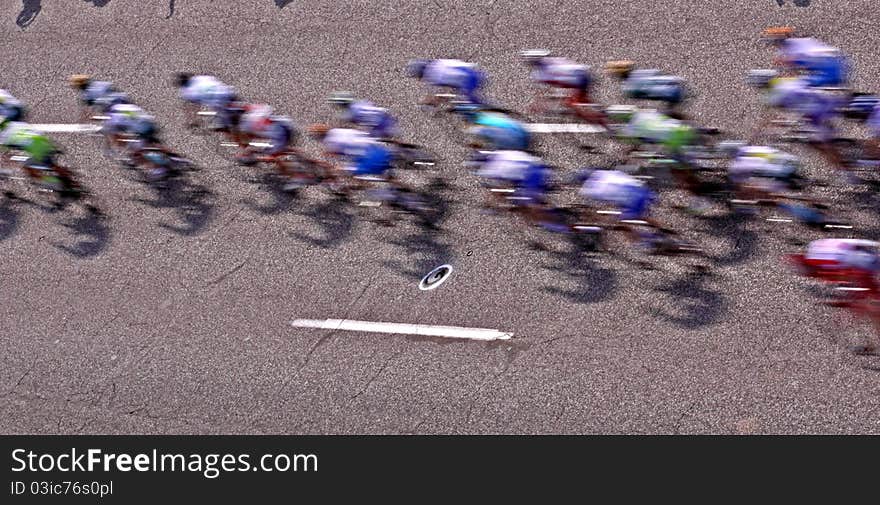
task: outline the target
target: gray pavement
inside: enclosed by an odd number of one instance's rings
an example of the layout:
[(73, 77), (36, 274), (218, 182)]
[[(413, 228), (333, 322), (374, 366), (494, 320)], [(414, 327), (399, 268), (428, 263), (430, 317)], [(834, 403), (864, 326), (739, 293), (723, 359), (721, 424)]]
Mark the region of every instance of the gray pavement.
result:
[[(683, 217), (665, 207), (660, 213), (719, 258), (713, 277), (695, 278), (674, 262), (657, 261), (657, 271), (647, 271), (620, 257), (576, 259), (528, 249), (527, 240), (543, 236), (504, 217), (480, 215), (480, 189), (461, 165), (466, 154), (448, 128), (429, 119), (415, 106), (422, 89), (401, 74), (408, 58), (448, 56), (472, 59), (489, 71), (491, 96), (519, 110), (527, 104), (528, 74), (516, 57), (519, 50), (537, 45), (594, 65), (624, 57), (686, 76), (699, 94), (690, 107), (700, 122), (744, 134), (760, 112), (758, 97), (742, 83), (747, 69), (765, 66), (771, 53), (756, 38), (766, 25), (790, 23), (845, 49), (856, 62), (856, 88), (872, 89), (878, 81), (877, 14), (870, 2), (816, 0), (811, 2), (659, 0), (653, 2), (571, 1), (271, 1), (10, 0), (0, 4), (0, 84), (30, 105), (33, 122), (73, 122), (77, 105), (65, 77), (82, 71), (113, 80), (159, 119), (171, 144), (204, 167), (173, 197), (162, 198), (107, 161), (94, 138), (58, 134), (66, 159), (101, 198), (111, 219), (100, 223), (77, 211), (55, 214), (25, 203), (0, 205), (0, 433), (880, 433), (880, 359), (848, 354), (845, 346), (862, 342), (872, 329), (837, 310), (817, 305), (816, 289), (787, 270), (779, 257), (817, 234), (783, 224)], [(333, 89), (348, 89), (393, 109), (408, 137), (442, 154), (442, 173), (455, 185), (443, 234), (431, 237), (412, 226), (377, 227), (312, 190), (293, 202), (252, 181), (255, 170), (236, 166), (214, 138), (187, 133), (170, 77), (177, 70), (214, 73), (252, 99), (271, 103), (303, 124), (326, 120), (331, 112), (322, 100)], [(489, 343), (292, 328), (292, 318), (331, 318), (492, 328), (514, 333), (513, 340)], [(876, 212), (854, 190), (825, 190), (858, 224), (853, 236), (880, 237)], [(543, 146), (552, 162), (569, 169), (602, 161), (549, 138)], [(454, 265), (453, 277), (433, 292), (416, 288), (421, 276), (444, 262)], [(811, 172), (830, 179), (829, 168), (810, 157)], [(610, 83), (602, 82), (602, 100), (616, 99)]]

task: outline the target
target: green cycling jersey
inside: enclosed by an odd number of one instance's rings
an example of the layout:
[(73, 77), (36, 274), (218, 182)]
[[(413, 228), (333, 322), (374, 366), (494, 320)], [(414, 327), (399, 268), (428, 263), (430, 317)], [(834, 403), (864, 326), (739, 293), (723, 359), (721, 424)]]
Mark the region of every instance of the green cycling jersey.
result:
[(676, 153), (686, 146), (691, 145), (696, 138), (696, 131), (692, 126), (663, 114), (655, 111), (640, 111), (635, 114), (630, 121), (622, 130), (621, 135), (627, 141), (638, 144), (648, 142), (660, 145), (672, 153)]
[(25, 126), (16, 126), (10, 125), (9, 128), (14, 128), (14, 130), (3, 136), (3, 147), (7, 148), (20, 150), (26, 153), (29, 157), (29, 163), (34, 164), (46, 164), (50, 162), (52, 157), (57, 151), (56, 147), (48, 137), (43, 134)]

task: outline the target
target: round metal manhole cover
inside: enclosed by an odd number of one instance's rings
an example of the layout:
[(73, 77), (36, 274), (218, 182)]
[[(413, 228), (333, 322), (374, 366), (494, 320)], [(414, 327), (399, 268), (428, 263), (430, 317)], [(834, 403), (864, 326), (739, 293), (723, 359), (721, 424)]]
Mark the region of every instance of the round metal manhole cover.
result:
[(419, 289), (424, 290), (431, 290), (441, 285), (453, 271), (451, 265), (442, 265), (429, 272), (421, 281), (419, 285)]

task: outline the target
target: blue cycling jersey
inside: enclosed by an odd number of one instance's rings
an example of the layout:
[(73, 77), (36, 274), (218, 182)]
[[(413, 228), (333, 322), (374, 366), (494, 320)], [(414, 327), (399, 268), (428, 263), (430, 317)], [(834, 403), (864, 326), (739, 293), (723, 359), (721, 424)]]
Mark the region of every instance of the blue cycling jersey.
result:
[(368, 175), (382, 175), (392, 168), (393, 157), (393, 153), (389, 147), (379, 143), (371, 143), (354, 159), (353, 168), (353, 174), (357, 176)]

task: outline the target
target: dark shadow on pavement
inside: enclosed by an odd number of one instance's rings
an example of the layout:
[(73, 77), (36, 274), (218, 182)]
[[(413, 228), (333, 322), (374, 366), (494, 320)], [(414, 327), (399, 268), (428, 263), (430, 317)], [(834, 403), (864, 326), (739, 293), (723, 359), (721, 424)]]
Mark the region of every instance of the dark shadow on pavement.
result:
[(98, 255), (107, 247), (110, 237), (109, 227), (107, 226), (105, 218), (90, 213), (84, 216), (77, 217), (60, 224), (70, 231), (74, 238), (81, 237), (85, 238), (76, 240), (70, 245), (58, 243), (53, 243), (53, 246), (77, 258), (90, 258)]
[(41, 0), (22, 0), (22, 9), (18, 15), (15, 23), (21, 28), (27, 28), (35, 19), (41, 10)]
[(275, 0), (275, 3), (278, 8), (281, 9), (285, 7), (289, 4), (293, 2), (293, 0)]
[(432, 270), (437, 267), (444, 264), (454, 264), (454, 253), (448, 244), (440, 240), (443, 234), (441, 232), (419, 227), (412, 233), (400, 236), (395, 240), (390, 241), (390, 244), (403, 248), (411, 259), (410, 262), (398, 261), (384, 261), (383, 265), (399, 274), (412, 279), (417, 282)]
[(659, 310), (654, 310), (653, 315), (684, 328), (695, 329), (717, 323), (727, 310), (727, 305), (721, 293), (705, 286), (709, 276), (692, 274), (674, 281), (669, 285), (654, 289), (656, 291), (666, 293), (670, 295), (675, 306), (680, 309), (680, 313), (675, 314)]
[(618, 274), (613, 270), (605, 267), (593, 258), (579, 250), (576, 245), (571, 244), (569, 250), (564, 252), (550, 251), (557, 261), (553, 264), (543, 265), (545, 269), (557, 272), (567, 277), (570, 283), (575, 282), (577, 287), (564, 289), (554, 286), (544, 286), (542, 291), (563, 297), (571, 302), (583, 304), (596, 303), (612, 299), (618, 287)]
[(241, 203), (256, 212), (262, 215), (276, 215), (291, 210), (292, 204), (298, 199), (296, 193), (287, 192), (283, 190), (283, 183), (276, 177), (269, 173), (264, 173), (261, 178), (257, 180), (256, 185), (263, 189), (272, 196), (272, 202), (268, 205), (261, 204), (250, 198), (241, 199)]
[(726, 238), (731, 247), (727, 253), (719, 257), (711, 258), (716, 266), (730, 266), (744, 263), (755, 258), (758, 252), (759, 244), (759, 238), (756, 232), (745, 229), (744, 224), (746, 217), (732, 213), (720, 216), (704, 218), (713, 236)]
[(325, 249), (332, 248), (346, 241), (351, 237), (355, 224), (355, 216), (347, 210), (341, 202), (330, 200), (323, 203), (311, 205), (302, 215), (311, 218), (315, 225), (321, 229), (322, 233), (318, 236), (310, 235), (292, 231), (289, 235), (300, 241)]
[[(42, 0), (22, 0), (22, 9), (18, 15), (15, 23), (21, 28), (27, 28), (36, 18), (41, 11), (42, 5), (41, 6)], [(87, 3), (90, 3), (94, 6), (100, 8), (105, 6), (112, 0), (83, 0)]]
[(201, 232), (209, 223), (213, 215), (213, 195), (208, 188), (200, 184), (191, 182), (181, 176), (167, 181), (165, 187), (149, 186), (156, 198), (150, 200), (138, 198), (133, 200), (157, 209), (175, 209), (180, 220), (179, 224), (158, 223), (158, 226), (184, 236), (194, 236)]
[(0, 202), (0, 241), (5, 240), (14, 235), (18, 228), (20, 213), (14, 206), (14, 202), (4, 197)]
[(169, 12), (167, 16), (166, 15), (166, 19), (169, 19), (174, 15), (175, 11), (175, 0), (169, 0)]

